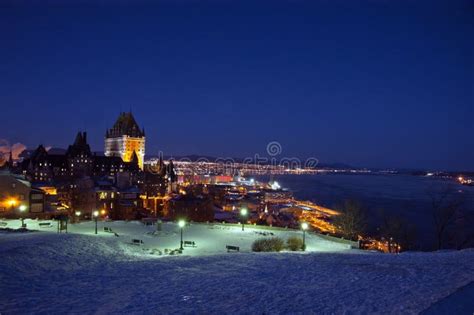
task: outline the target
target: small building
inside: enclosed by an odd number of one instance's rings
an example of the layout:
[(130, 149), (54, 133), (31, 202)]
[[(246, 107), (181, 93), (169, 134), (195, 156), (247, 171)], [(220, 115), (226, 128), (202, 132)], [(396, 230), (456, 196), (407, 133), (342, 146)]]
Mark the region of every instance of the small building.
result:
[(31, 216), (34, 214), (40, 214), (44, 212), (44, 192), (31, 186), (31, 183), (21, 176), (13, 174), (8, 171), (0, 171), (0, 216), (17, 218), (18, 217), (26, 217)]

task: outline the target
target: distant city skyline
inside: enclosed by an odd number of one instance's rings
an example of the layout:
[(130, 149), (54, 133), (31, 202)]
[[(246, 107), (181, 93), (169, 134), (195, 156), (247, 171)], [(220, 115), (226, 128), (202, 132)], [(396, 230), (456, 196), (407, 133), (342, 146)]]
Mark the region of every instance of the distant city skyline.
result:
[(164, 2), (158, 6), (144, 5), (132, 7), (109, 6), (95, 7), (30, 7), (12, 4), (0, 10), (0, 32), (5, 49), (0, 50), (0, 102), (2, 106), (0, 136), (11, 144), (22, 143), (32, 150), (39, 145), (67, 148), (78, 131), (87, 131), (92, 151), (104, 151), (104, 135), (121, 112), (132, 111), (139, 125), (146, 130), (146, 154), (197, 155), (241, 158), (265, 153), (268, 142), (277, 141), (282, 145), (282, 156), (303, 158), (314, 157), (325, 163), (342, 163), (363, 167), (474, 171), (473, 119), (474, 115), (474, 9), (470, 1), (414, 5), (407, 2), (371, 2), (364, 7), (341, 3), (336, 5), (323, 2), (225, 2)]

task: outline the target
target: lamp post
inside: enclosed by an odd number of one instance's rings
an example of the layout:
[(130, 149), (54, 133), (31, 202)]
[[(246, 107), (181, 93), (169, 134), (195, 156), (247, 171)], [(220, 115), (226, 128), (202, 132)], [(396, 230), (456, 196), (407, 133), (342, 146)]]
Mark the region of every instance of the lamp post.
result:
[(304, 222), (301, 223), (301, 228), (303, 231), (303, 243), (302, 248), (304, 252), (306, 248), (305, 239), (305, 233), (309, 226), (308, 223)]
[(79, 222), (81, 214), (81, 211), (75, 211), (76, 221), (77, 222)]
[(180, 250), (181, 250), (185, 249), (183, 247), (183, 229), (186, 223), (185, 220), (180, 220), (178, 221), (178, 225), (180, 228)]
[(240, 210), (240, 214), (242, 217), (242, 231), (244, 231), (244, 228), (245, 220), (247, 216), (248, 212), (247, 208), (243, 208)]
[(94, 212), (93, 210), (93, 215), (95, 223), (95, 234), (98, 234), (98, 228), (97, 223), (98, 225), (97, 221), (98, 222), (99, 211), (95, 210)]
[(27, 206), (23, 204), (21, 205), (20, 205), (18, 209), (19, 209), (21, 217), (21, 226), (22, 228), (25, 227), (24, 220), (25, 219), (23, 213), (27, 210)]

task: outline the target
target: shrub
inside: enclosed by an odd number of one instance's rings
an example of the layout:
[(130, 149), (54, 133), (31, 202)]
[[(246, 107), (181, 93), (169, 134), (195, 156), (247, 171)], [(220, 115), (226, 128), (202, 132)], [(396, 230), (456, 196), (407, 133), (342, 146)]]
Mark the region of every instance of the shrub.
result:
[(259, 252), (278, 252), (284, 249), (284, 242), (281, 238), (275, 237), (271, 238), (265, 238), (256, 240), (252, 245), (252, 251)]
[(298, 251), (303, 250), (303, 241), (301, 238), (294, 236), (287, 239), (287, 249), (291, 250), (292, 251)]

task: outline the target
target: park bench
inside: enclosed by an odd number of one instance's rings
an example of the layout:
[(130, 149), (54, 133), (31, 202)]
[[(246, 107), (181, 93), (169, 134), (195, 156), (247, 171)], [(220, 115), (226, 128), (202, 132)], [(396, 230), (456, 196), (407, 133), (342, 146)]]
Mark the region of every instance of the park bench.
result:
[(6, 222), (2, 222), (4, 221), (0, 222), (0, 226), (4, 227), (8, 225), (8, 223)]
[(226, 245), (227, 252), (234, 251), (235, 251), (239, 252), (240, 250), (241, 249), (237, 246), (230, 245)]
[(272, 236), (275, 234), (271, 232), (254, 232), (257, 234), (264, 236)]
[(110, 233), (114, 233), (112, 229), (109, 227), (104, 227), (103, 230), (104, 228), (104, 232)]
[(195, 241), (184, 241), (184, 246), (187, 247), (197, 247)]
[(143, 240), (139, 239), (132, 239), (132, 244), (135, 245), (140, 245), (144, 244)]
[(38, 226), (41, 228), (47, 228), (52, 227), (52, 223), (50, 222), (42, 222), (38, 223)]

